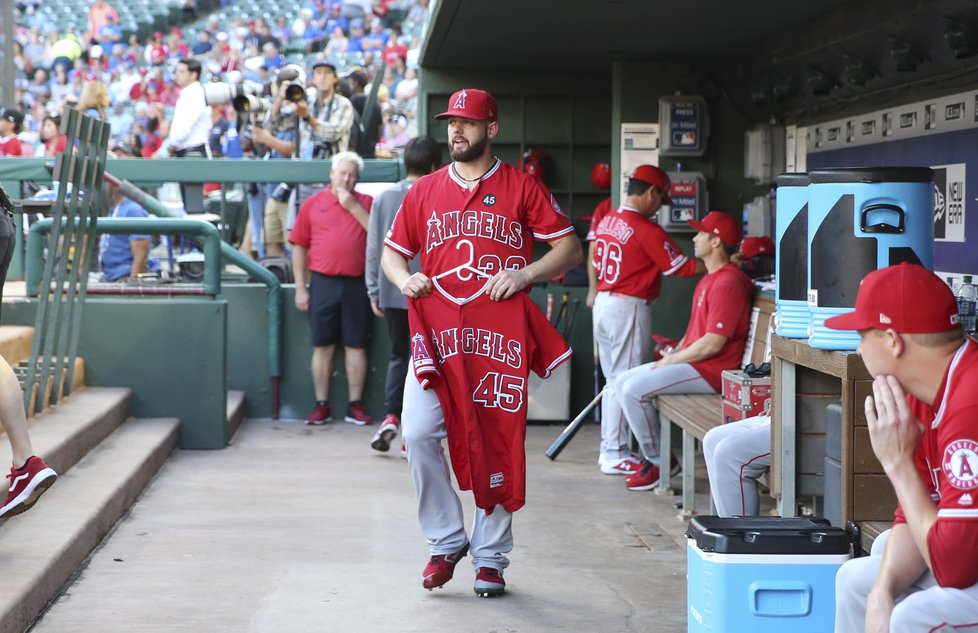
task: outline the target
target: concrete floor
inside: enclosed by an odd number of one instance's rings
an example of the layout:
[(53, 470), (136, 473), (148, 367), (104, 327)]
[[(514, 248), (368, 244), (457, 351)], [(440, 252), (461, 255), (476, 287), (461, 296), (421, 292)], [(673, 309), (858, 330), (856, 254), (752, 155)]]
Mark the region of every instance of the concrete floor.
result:
[[(225, 451), (176, 451), (146, 492), (96, 552), (74, 581), (31, 630), (35, 633), (114, 632), (368, 632), (523, 633), (556, 631), (602, 633), (685, 631), (685, 524), (677, 518), (671, 497), (625, 490), (622, 477), (601, 475), (596, 464), (599, 435), (595, 424), (583, 429), (555, 463), (542, 454), (561, 429), (556, 426), (530, 426), (528, 433), (528, 502), (514, 520), (515, 546), (506, 575), (508, 593), (499, 599), (481, 599), (473, 594), (471, 559), (465, 559), (446, 588), (429, 592), (421, 588), (421, 571), (430, 554), (415, 518), (414, 493), (405, 462), (394, 451), (384, 455), (368, 448), (375, 427), (360, 428), (341, 423), (314, 428), (294, 421), (248, 420)], [(471, 517), (471, 495), (464, 493), (463, 502)]]

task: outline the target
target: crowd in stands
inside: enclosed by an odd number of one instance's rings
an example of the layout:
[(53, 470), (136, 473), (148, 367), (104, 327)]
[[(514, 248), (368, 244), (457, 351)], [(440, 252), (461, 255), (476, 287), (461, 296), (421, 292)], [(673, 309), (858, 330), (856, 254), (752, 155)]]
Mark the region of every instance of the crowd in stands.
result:
[[(109, 122), (113, 142), (123, 142), (144, 158), (168, 156), (168, 127), (180, 90), (173, 76), (179, 59), (196, 58), (203, 67), (201, 82), (269, 82), (280, 67), (293, 62), (309, 72), (314, 62), (326, 60), (338, 69), (341, 80), (336, 90), (351, 97), (378, 80), (382, 82), (377, 96), (382, 116), (366, 157), (389, 156), (403, 148), (409, 138), (416, 136), (417, 55), (428, 14), (429, 0), (296, 0), (288, 5), (295, 13), (283, 12), (270, 23), (261, 14), (249, 20), (237, 12), (237, 4), (222, 1), (225, 11), (198, 16), (192, 0), (182, 1), (184, 23), (165, 32), (155, 31), (142, 41), (136, 33), (124, 33), (114, 2), (92, 1), (84, 30), (70, 25), (61, 28), (45, 5), (49, 0), (16, 3), (18, 16), (14, 47), (15, 97), (4, 104), (8, 113), (5, 138), (16, 134), (20, 156), (52, 156), (64, 146), (55, 133), (63, 107), (70, 106)], [(215, 126), (225, 132), (236, 124), (238, 116), (230, 103), (214, 107)], [(221, 136), (210, 144), (217, 151), (222, 150)], [(119, 6), (133, 0), (112, 0)]]

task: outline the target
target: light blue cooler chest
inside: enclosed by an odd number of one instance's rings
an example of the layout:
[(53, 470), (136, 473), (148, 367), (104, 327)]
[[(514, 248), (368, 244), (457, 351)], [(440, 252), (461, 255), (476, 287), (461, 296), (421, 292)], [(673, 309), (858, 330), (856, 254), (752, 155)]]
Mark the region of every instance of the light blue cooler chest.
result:
[(808, 338), (809, 317), (808, 290), (808, 175), (803, 173), (786, 173), (777, 177), (776, 206), (776, 274), (775, 313), (776, 335), (789, 338)]
[(834, 590), (836, 570), (849, 558), (850, 536), (844, 529), (831, 527), (826, 519), (763, 517), (727, 517), (703, 516), (692, 519), (687, 531), (688, 603), (688, 632), (811, 633), (831, 632), (834, 627)]

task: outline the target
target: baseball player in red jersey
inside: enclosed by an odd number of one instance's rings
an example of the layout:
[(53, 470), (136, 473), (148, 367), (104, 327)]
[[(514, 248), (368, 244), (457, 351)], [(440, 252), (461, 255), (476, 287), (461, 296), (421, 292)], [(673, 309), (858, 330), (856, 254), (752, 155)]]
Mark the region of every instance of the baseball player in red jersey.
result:
[[(611, 212), (612, 198), (609, 196), (598, 203), (593, 211), (589, 225), (589, 229), (585, 239), (588, 244), (587, 261), (590, 264), (594, 257), (594, 243), (596, 239), (595, 231), (598, 225), (605, 215)], [(596, 163), (592, 168), (592, 184), (598, 189), (610, 190), (611, 184), (611, 168), (609, 163)], [(588, 293), (586, 299), (586, 303), (589, 308), (593, 306), (597, 291), (596, 287), (598, 282), (597, 273), (593, 267), (588, 266)]]
[(828, 328), (859, 331), (861, 341), (857, 350), (874, 379), (872, 396), (866, 397), (865, 408), (872, 447), (899, 499), (892, 529), (874, 541), (872, 556), (851, 560), (840, 568), (836, 581), (836, 633), (978, 630), (978, 342), (961, 334), (955, 297), (944, 283), (931, 272), (918, 265), (902, 264), (868, 273), (858, 290), (854, 311), (825, 320)]
[(692, 276), (700, 270), (695, 259), (689, 259), (662, 228), (650, 219), (663, 204), (669, 204), (669, 177), (655, 166), (641, 165), (630, 176), (625, 199), (619, 208), (605, 215), (596, 225), (590, 267), (598, 279), (593, 307), (593, 329), (599, 352), (600, 365), (607, 382), (602, 396), (600, 466), (603, 473), (629, 475), (640, 469), (640, 463), (629, 451), (629, 432), (614, 385), (619, 374), (643, 363), (647, 359), (651, 338), (651, 318), (648, 306), (660, 295), (662, 275)]
[[(420, 299), (432, 293), (434, 276), (450, 273), (462, 280), (471, 279), (473, 269), (490, 276), (484, 291), (492, 301), (506, 301), (532, 284), (564, 273), (581, 260), (581, 247), (570, 223), (551, 196), (547, 198), (533, 178), (499, 161), (492, 153), (492, 141), (499, 131), (496, 103), (491, 95), (479, 89), (464, 89), (451, 96), (448, 110), (435, 117), (447, 120), (451, 164), (417, 182), (408, 193), (386, 239), (382, 265), (387, 276), (409, 299)], [(431, 557), (423, 573), (423, 587), (430, 589), (442, 586), (452, 578), (456, 564), (471, 549), (476, 572), (475, 593), (487, 597), (504, 593), (503, 571), (509, 562), (505, 554), (512, 550), (512, 514), (499, 505), (490, 513), (477, 508), (471, 535), (467, 537), (460, 500), (452, 486), (441, 442), (449, 432), (441, 405), (434, 391), (423, 389), (417, 379), (409, 374), (405, 387), (402, 428), (419, 503), (418, 519), (431, 548)], [(548, 241), (550, 250), (537, 261), (532, 261), (534, 240)], [(410, 274), (407, 260), (419, 255), (422, 272)]]
[(712, 211), (701, 221), (689, 221), (690, 226), (698, 231), (693, 240), (695, 255), (703, 261), (707, 271), (694, 290), (690, 320), (684, 337), (673, 349), (664, 351), (662, 359), (621, 372), (613, 384), (618, 397), (625, 420), (638, 442), (643, 461), (640, 469), (625, 479), (628, 490), (650, 490), (658, 484), (660, 463), (659, 431), (661, 425), (653, 402), (656, 396), (665, 393), (715, 393), (721, 390), (721, 370), (739, 367), (749, 328), (753, 285), (747, 276), (730, 262), (730, 257), (737, 249), (742, 230), (732, 217), (718, 211)]

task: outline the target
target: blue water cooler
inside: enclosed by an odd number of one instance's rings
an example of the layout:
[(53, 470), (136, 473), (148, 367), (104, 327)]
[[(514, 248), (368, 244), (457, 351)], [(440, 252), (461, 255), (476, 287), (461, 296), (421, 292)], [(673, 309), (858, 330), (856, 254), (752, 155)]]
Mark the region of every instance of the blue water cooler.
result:
[(823, 325), (827, 318), (853, 310), (859, 284), (868, 272), (906, 261), (933, 269), (933, 171), (928, 168), (906, 167), (820, 170), (809, 172), (808, 264), (809, 344), (815, 348), (833, 350), (855, 350), (860, 340), (857, 332), (830, 330)]
[(835, 576), (838, 569), (849, 557), (851, 537), (844, 529), (830, 526), (827, 520), (816, 518), (732, 517), (701, 516), (692, 519), (687, 529), (687, 607), (688, 633), (730, 633), (748, 631), (755, 633), (784, 633), (788, 631), (833, 631), (835, 616)]
[(809, 177), (806, 173), (786, 173), (777, 177), (776, 204), (776, 249), (775, 334), (788, 338), (808, 338), (809, 308), (807, 299), (808, 283), (808, 194)]

